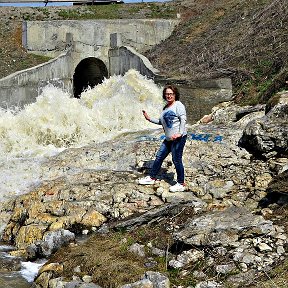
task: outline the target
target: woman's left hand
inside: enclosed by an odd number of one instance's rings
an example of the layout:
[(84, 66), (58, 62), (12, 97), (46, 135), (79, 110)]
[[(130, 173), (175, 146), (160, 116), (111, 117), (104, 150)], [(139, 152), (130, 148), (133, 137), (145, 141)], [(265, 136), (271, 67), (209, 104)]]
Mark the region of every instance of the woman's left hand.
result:
[(180, 133), (178, 133), (171, 136), (172, 141), (173, 140), (174, 140), (182, 136)]

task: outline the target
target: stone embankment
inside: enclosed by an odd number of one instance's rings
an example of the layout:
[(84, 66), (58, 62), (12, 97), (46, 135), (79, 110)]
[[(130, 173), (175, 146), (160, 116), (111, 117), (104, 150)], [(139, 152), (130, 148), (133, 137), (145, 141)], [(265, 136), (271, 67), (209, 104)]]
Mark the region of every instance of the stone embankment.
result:
[[(45, 163), (42, 168), (52, 181), (43, 181), (28, 194), (20, 196), (4, 208), (12, 215), (3, 234), (4, 240), (12, 242), (17, 248), (10, 254), (23, 256), (30, 260), (50, 256), (62, 246), (74, 241), (77, 234), (101, 231), (102, 234), (117, 228), (124, 228), (130, 230), (163, 217), (170, 219), (167, 223), (173, 242), (171, 246), (179, 245), (186, 248), (180, 251), (162, 250), (155, 243), (147, 245), (135, 243), (129, 249), (144, 261), (147, 253), (155, 258), (148, 263), (154, 263), (161, 255), (166, 257), (168, 268), (180, 270), (180, 275), (193, 274), (197, 288), (212, 287), (223, 287), (226, 282), (232, 287), (242, 287), (254, 281), (263, 271), (267, 271), (287, 257), (285, 250), (287, 246), (287, 227), (277, 225), (267, 218), (273, 213), (273, 205), (287, 205), (287, 173), (288, 167), (287, 150), (288, 94), (284, 91), (268, 109), (263, 105), (252, 107), (240, 107), (226, 102), (214, 108), (209, 118), (214, 120), (206, 124), (199, 123), (189, 127), (188, 139), (184, 154), (184, 162), (186, 170), (187, 191), (180, 193), (170, 193), (168, 188), (173, 181), (175, 173), (170, 157), (164, 164), (159, 179), (154, 186), (138, 186), (136, 179), (148, 171), (160, 142), (160, 133), (152, 136), (127, 136), (113, 142), (75, 149), (68, 149)], [(72, 279), (65, 279), (61, 276), (65, 270), (65, 261), (43, 265), (33, 287), (100, 287), (98, 282), (94, 282), (93, 275), (85, 275), (75, 267)], [(127, 284), (121, 287), (170, 287), (170, 281), (166, 274), (148, 270), (141, 280), (132, 284)], [(180, 225), (176, 225), (174, 221), (185, 209), (193, 209), (193, 215)], [(203, 262), (219, 276), (212, 280), (195, 264)]]

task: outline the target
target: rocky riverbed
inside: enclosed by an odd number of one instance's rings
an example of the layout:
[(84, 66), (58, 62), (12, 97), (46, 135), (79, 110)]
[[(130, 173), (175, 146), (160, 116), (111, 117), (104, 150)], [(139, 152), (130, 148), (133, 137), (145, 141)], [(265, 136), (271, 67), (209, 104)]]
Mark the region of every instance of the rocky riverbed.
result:
[[(170, 157), (163, 166), (158, 180), (154, 186), (139, 186), (136, 180), (149, 170), (161, 139), (161, 130), (151, 135), (127, 134), (108, 142), (66, 150), (43, 163), (41, 168), (48, 179), (41, 181), (28, 193), (7, 202), (0, 211), (10, 217), (3, 233), (3, 239), (17, 247), (10, 254), (33, 261), (43, 258), (50, 259), (40, 270), (32, 287), (92, 287), (248, 287), (272, 271), (274, 267), (287, 262), (287, 199), (287, 174), (288, 168), (287, 149), (288, 93), (282, 91), (271, 104), (254, 107), (240, 107), (230, 103), (224, 103), (214, 108), (210, 116), (214, 120), (206, 124), (198, 123), (189, 127), (188, 139), (184, 154), (187, 191), (179, 193), (170, 193), (168, 187), (173, 183), (175, 173)], [(87, 235), (85, 241), (75, 243), (75, 238), (81, 234)]]

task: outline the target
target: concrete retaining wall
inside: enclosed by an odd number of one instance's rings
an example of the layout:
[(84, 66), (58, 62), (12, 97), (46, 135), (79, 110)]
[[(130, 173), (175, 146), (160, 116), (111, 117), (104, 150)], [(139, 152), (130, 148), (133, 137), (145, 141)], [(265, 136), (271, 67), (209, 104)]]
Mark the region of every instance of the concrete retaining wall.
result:
[(110, 35), (114, 33), (120, 34), (123, 46), (133, 47), (137, 52), (142, 53), (170, 36), (174, 28), (179, 22), (179, 20), (151, 19), (116, 19), (112, 20), (86, 20), (36, 21), (26, 21), (23, 27), (23, 45), (28, 51), (41, 53), (42, 54), (55, 56), (60, 51), (64, 51), (67, 43), (67, 35), (73, 38), (75, 52), (81, 52), (87, 49), (95, 51), (102, 50), (103, 56), (108, 55), (108, 50), (110, 46)]
[(122, 46), (122, 47), (111, 49), (109, 51), (109, 67), (110, 75), (123, 75), (130, 69), (134, 69), (140, 72), (141, 74), (153, 79), (157, 76), (158, 70), (154, 68), (148, 59), (144, 56), (136, 52), (133, 48), (127, 47)]
[(113, 19), (111, 20), (72, 20), (50, 21), (27, 21), (23, 23), (23, 35), (22, 39), (23, 45), (28, 51), (33, 53), (52, 57), (56, 57), (70, 46), (73, 46), (72, 68), (73, 72), (81, 60), (90, 57), (94, 57), (102, 60), (109, 70), (109, 63), (108, 56), (111, 40), (110, 35), (117, 35), (121, 40), (121, 45), (134, 48), (138, 53), (142, 53), (164, 40), (171, 35), (174, 28), (179, 22), (179, 20), (151, 19)]
[(47, 62), (29, 69), (23, 70), (10, 75), (4, 78), (0, 79), (0, 106), (6, 108), (6, 107), (17, 106), (23, 107), (23, 105), (35, 102), (36, 97), (41, 93), (41, 89), (49, 83), (53, 83), (55, 86), (59, 86), (70, 91), (72, 89), (71, 74), (73, 71), (71, 68), (71, 52), (67, 52)]
[[(57, 58), (33, 68), (18, 72), (0, 80), (0, 107), (21, 106), (34, 102), (41, 91), (41, 88), (49, 82), (61, 86), (73, 94), (73, 74), (78, 64), (84, 59), (92, 57), (102, 60), (108, 70), (109, 75), (117, 74), (123, 74), (131, 68), (137, 69), (141, 73), (149, 77), (154, 78), (154, 73), (157, 72), (146, 58), (137, 52), (136, 49), (141, 52), (145, 51), (170, 36), (178, 20), (124, 20), (97, 20), (79, 21), (75, 20), (57, 21), (23, 21), (23, 27), (22, 42), (27, 51), (33, 53)], [(123, 45), (127, 45), (131, 47), (118, 48)], [(112, 52), (108, 53), (112, 43)], [(71, 52), (66, 53), (67, 49)]]
[[(26, 104), (32, 103), (41, 92), (42, 88), (49, 83), (51, 83), (66, 90), (73, 95), (73, 83), (74, 65), (75, 59), (78, 59), (78, 53), (69, 51), (48, 62), (29, 69), (12, 74), (4, 78), (0, 79), (0, 107), (5, 107), (17, 106), (22, 107)], [(130, 68), (138, 70), (143, 75), (145, 75), (150, 78), (155, 78), (158, 71), (154, 68), (146, 57), (136, 52), (133, 48), (127, 47), (116, 47), (109, 50), (109, 58), (105, 61), (108, 62), (109, 72), (110, 75), (124, 75)]]

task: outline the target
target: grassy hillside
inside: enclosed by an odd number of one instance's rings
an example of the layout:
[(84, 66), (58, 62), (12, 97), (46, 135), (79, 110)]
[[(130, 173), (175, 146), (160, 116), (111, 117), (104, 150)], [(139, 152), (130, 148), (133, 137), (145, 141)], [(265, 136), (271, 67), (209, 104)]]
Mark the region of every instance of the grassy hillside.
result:
[(98, 19), (125, 18), (175, 18), (180, 14), (181, 22), (169, 39), (156, 46), (145, 54), (154, 66), (166, 76), (181, 79), (197, 79), (221, 77), (231, 77), (233, 81), (235, 101), (244, 104), (255, 104), (261, 102), (265, 103), (275, 92), (288, 88), (288, 51), (287, 47), (288, 29), (288, 2), (281, 0), (178, 0), (165, 3), (147, 3), (111, 5), (29, 8), (18, 8), (4, 7), (0, 8), (0, 78), (19, 70), (33, 66), (48, 60), (41, 57), (27, 54), (21, 47), (21, 26), (22, 20)]

